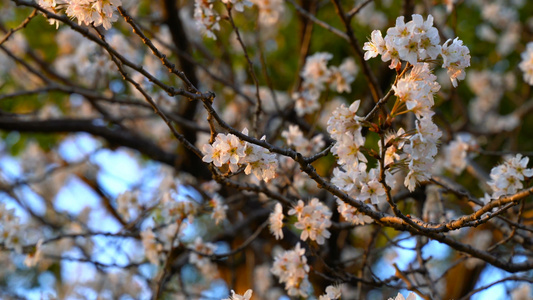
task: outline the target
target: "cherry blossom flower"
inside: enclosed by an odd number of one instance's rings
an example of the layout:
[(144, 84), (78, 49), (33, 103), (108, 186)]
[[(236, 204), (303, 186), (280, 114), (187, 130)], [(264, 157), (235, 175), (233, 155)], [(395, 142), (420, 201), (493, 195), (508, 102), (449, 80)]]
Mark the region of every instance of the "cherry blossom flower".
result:
[(522, 181), (527, 177), (533, 177), (533, 169), (527, 168), (529, 157), (524, 157), (520, 154), (518, 154), (513, 157), (508, 158), (501, 164), (493, 168), (490, 173), (491, 181), (489, 181), (489, 186), (493, 189), (492, 199), (496, 199), (501, 196), (514, 194), (524, 187)]
[(226, 211), (229, 207), (227, 205), (223, 203), (223, 199), (220, 195), (216, 194), (211, 198), (210, 202), (210, 206), (211, 204), (213, 210), (211, 214), (211, 217), (215, 220), (215, 224), (217, 225), (222, 221), (226, 219)]
[(214, 33), (215, 30), (220, 30), (219, 22), (220, 18), (217, 12), (213, 8), (213, 0), (195, 0), (194, 17), (197, 26), (200, 31), (206, 36), (215, 40), (216, 40), (216, 36)]
[(280, 19), (282, 15), (285, 10), (284, 1), (282, 0), (270, 0), (266, 1), (262, 0), (252, 0), (253, 3), (258, 7), (259, 11), (259, 16), (258, 20), (261, 25), (266, 26), (272, 26), (277, 23)]
[(416, 300), (416, 295), (414, 293), (410, 292), (408, 295), (408, 297), (406, 298), (400, 293), (394, 298), (390, 298), (387, 300)]
[(285, 289), (289, 296), (295, 297), (296, 296), (307, 297), (311, 286), (308, 278), (308, 274), (310, 269), (307, 263), (307, 259), (305, 256), (305, 249), (301, 248), (299, 242), (294, 249), (281, 252), (276, 255), (275, 256), (273, 265), (270, 272), (279, 278), (279, 282), (285, 284)]
[(369, 42), (365, 42), (365, 43), (362, 49), (366, 51), (364, 55), (364, 60), (368, 60), (375, 57), (379, 55), (382, 55), (387, 51), (384, 39), (383, 39), (381, 31), (377, 30), (373, 30), (371, 34), (371, 41)]
[(442, 51), (443, 63), (442, 67), (448, 69), (448, 74), (453, 86), (457, 88), (457, 80), (462, 80), (465, 78), (466, 74), (464, 70), (466, 67), (470, 66), (470, 53), (468, 48), (464, 46), (462, 41), (457, 38), (453, 39), (453, 43), (451, 39), (445, 42), (442, 47)]
[(414, 14), (411, 21), (405, 23), (403, 15), (397, 18), (395, 27), (392, 27), (387, 30), (387, 35), (383, 38), (380, 31), (374, 30), (371, 35), (371, 41), (366, 43), (362, 49), (366, 51), (364, 55), (365, 60), (381, 55), (383, 62), (391, 61), (390, 68), (395, 68), (401, 65), (401, 60), (406, 61), (413, 65), (428, 59), (435, 60), (440, 54), (443, 59), (443, 68), (447, 68), (453, 86), (456, 87), (458, 80), (463, 80), (466, 74), (464, 69), (470, 65), (470, 58), (469, 49), (457, 38), (446, 41), (441, 47), (438, 31), (433, 25), (433, 16), (428, 15), (426, 22), (421, 15)]
[(253, 292), (252, 289), (248, 289), (243, 295), (236, 294), (234, 290), (231, 290), (232, 296), (231, 294), (230, 298), (222, 299), (224, 300), (250, 300)]
[(368, 216), (358, 212), (356, 208), (352, 206), (337, 198), (337, 207), (338, 211), (347, 222), (350, 222), (355, 225), (362, 225), (366, 224), (371, 223), (374, 221)]
[(467, 133), (460, 133), (456, 135), (455, 139), (448, 144), (443, 150), (444, 154), (444, 167), (451, 171), (455, 174), (459, 174), (466, 168), (467, 162), (468, 152), (478, 147), (477, 143), (473, 136)]
[(281, 135), (286, 139), (288, 145), (293, 147), (304, 156), (308, 156), (315, 152), (320, 151), (324, 146), (323, 136), (321, 134), (317, 135), (310, 140), (304, 137), (303, 133), (297, 125), (289, 125), (289, 129), (283, 131)]
[(340, 299), (341, 295), (341, 288), (340, 284), (339, 286), (328, 285), (330, 286), (327, 286), (325, 292), (327, 292), (323, 295), (319, 296), (319, 300), (331, 300)]
[(521, 55), (522, 60), (519, 65), (520, 70), (524, 73), (523, 74), (524, 81), (530, 85), (533, 85), (533, 42), (531, 42), (527, 44), (526, 49)]
[(223, 3), (228, 4), (232, 3), (231, 4), (235, 10), (239, 12), (243, 12), (244, 10), (244, 6), (249, 7), (250, 7), (254, 4), (248, 0), (222, 0)]
[(146, 256), (150, 262), (151, 263), (155, 265), (159, 265), (159, 253), (162, 249), (162, 245), (158, 243), (157, 243), (154, 232), (153, 233), (152, 228), (148, 228), (140, 233)]
[(269, 219), (269, 226), (271, 233), (275, 236), (277, 240), (279, 239), (283, 239), (283, 233), (282, 229), (283, 225), (283, 219), (284, 217), (282, 207), (280, 203), (276, 203), (274, 211), (270, 214)]
[[(205, 144), (202, 149), (204, 153), (203, 161), (214, 164), (215, 166), (220, 167), (227, 164), (231, 172), (237, 172), (241, 166), (246, 166), (244, 172), (248, 175), (253, 173), (258, 179), (268, 181), (275, 178), (278, 164), (276, 156), (267, 149), (259, 146), (242, 141), (236, 136), (232, 134), (217, 134), (213, 145)], [(246, 128), (242, 133), (247, 134)], [(263, 141), (266, 138), (262, 137)]]
[(37, 265), (42, 259), (44, 255), (43, 256), (42, 247), (43, 241), (41, 238), (36, 245), (35, 247), (35, 251), (32, 253), (28, 254), (25, 260), (24, 259), (24, 264), (28, 267), (33, 267)]
[(300, 199), (297, 206), (289, 211), (289, 215), (297, 215), (298, 220), (295, 224), (295, 228), (302, 230), (300, 237), (300, 239), (304, 241), (308, 239), (308, 238), (315, 241), (319, 244), (324, 244), (325, 240), (330, 237), (330, 232), (327, 230), (332, 224), (330, 220), (332, 214), (328, 207), (326, 206), (316, 198), (313, 198), (306, 206)]

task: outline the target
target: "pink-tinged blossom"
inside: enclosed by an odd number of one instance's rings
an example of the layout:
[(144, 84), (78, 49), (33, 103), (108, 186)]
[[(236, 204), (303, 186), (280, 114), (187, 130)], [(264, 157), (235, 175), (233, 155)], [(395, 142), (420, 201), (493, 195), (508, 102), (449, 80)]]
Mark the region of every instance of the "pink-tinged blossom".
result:
[(197, 237), (194, 242), (192, 246), (189, 246), (190, 249), (195, 250), (189, 253), (189, 262), (199, 269), (202, 274), (208, 278), (212, 279), (218, 277), (218, 270), (216, 264), (212, 263), (210, 259), (205, 256), (213, 255), (217, 247), (214, 243), (204, 242), (201, 237)]
[(403, 77), (392, 87), (399, 100), (405, 103), (407, 110), (411, 111), (420, 119), (423, 117), (431, 117), (434, 113), (431, 109), (434, 104), (434, 95), (440, 90), (440, 86), (437, 82), (437, 77), (433, 74), (429, 68), (429, 64), (425, 63), (416, 63), (413, 67), (408, 76)]
[(292, 297), (302, 297), (307, 298), (311, 287), (311, 285), (308, 279), (308, 274), (310, 269), (307, 263), (307, 259), (305, 256), (305, 249), (301, 248), (299, 242), (294, 249), (281, 252), (275, 256), (273, 265), (270, 272), (279, 278), (279, 282), (284, 284), (288, 295)]
[(324, 244), (325, 240), (330, 237), (330, 232), (327, 230), (332, 224), (330, 220), (332, 214), (328, 207), (321, 202), (317, 198), (313, 198), (307, 205), (304, 205), (303, 201), (299, 200), (297, 206), (289, 211), (289, 215), (296, 215), (298, 220), (295, 224), (295, 228), (302, 230), (300, 237), (303, 241), (308, 239), (315, 241), (319, 244)]
[(66, 11), (67, 16), (77, 19), (80, 26), (83, 22), (86, 26), (92, 24), (98, 26), (102, 25), (107, 30), (111, 29), (111, 23), (112, 23), (118, 20), (118, 16), (115, 12), (117, 8), (122, 5), (121, 0), (68, 0)]
[(341, 295), (341, 286), (339, 285), (335, 286), (331, 285), (327, 287), (326, 286), (325, 294), (321, 295), (318, 300), (333, 300), (340, 299)]
[(527, 177), (533, 177), (533, 169), (527, 168), (527, 165), (529, 161), (529, 157), (523, 157), (520, 153), (515, 156), (508, 158), (501, 164), (491, 169), (489, 185), (493, 189), (492, 199), (496, 199), (502, 196), (511, 195), (516, 193), (523, 188), (523, 181)]
[(457, 81), (465, 78), (466, 74), (464, 70), (466, 67), (470, 66), (470, 53), (468, 47), (464, 46), (462, 41), (457, 38), (456, 37), (453, 41), (450, 39), (443, 44), (442, 48), (443, 68), (447, 68), (447, 72), (454, 87), (457, 87)]
[(319, 52), (307, 57), (305, 64), (300, 74), (302, 81), (302, 86), (300, 91), (293, 93), (292, 98), (296, 101), (295, 110), (299, 116), (315, 112), (320, 108), (318, 101), (322, 92), (329, 86), (331, 90), (335, 91), (339, 93), (346, 92), (351, 92), (351, 84), (355, 79), (357, 72), (357, 68), (352, 58), (345, 59), (341, 65), (328, 67), (327, 64), (333, 57), (332, 53), (322, 52)]
[(253, 293), (252, 289), (248, 289), (243, 295), (236, 294), (234, 290), (231, 290), (232, 295), (230, 297), (222, 300), (250, 300)]
[[(357, 167), (345, 166), (346, 170), (345, 171), (338, 168), (335, 168), (333, 172), (333, 177), (330, 181), (340, 189), (345, 192), (351, 197), (360, 201), (365, 201), (369, 200), (374, 204), (378, 204), (386, 200), (386, 196), (385, 189), (379, 181), (379, 168), (372, 168), (367, 173), (367, 164), (360, 162)], [(385, 175), (390, 176), (389, 171), (385, 171)]]
[(371, 35), (371, 41), (366, 43), (362, 49), (366, 51), (364, 55), (365, 61), (380, 54), (383, 62), (391, 61), (390, 68), (392, 69), (400, 66), (402, 60), (414, 65), (429, 59), (434, 60), (440, 55), (443, 57), (443, 68), (447, 68), (450, 78), (455, 88), (458, 80), (463, 80), (466, 74), (464, 69), (470, 65), (470, 58), (469, 49), (457, 38), (454, 40), (449, 40), (441, 46), (438, 30), (433, 25), (433, 16), (428, 15), (426, 22), (421, 15), (414, 14), (411, 21), (405, 23), (403, 15), (397, 18), (395, 27), (392, 27), (387, 30), (387, 34), (383, 39), (380, 31), (374, 30)]
[(337, 199), (337, 210), (346, 221), (351, 223), (355, 225), (362, 225), (366, 224), (371, 223), (373, 222), (372, 218), (368, 216), (358, 212), (356, 208), (350, 205), (339, 199)]
[(328, 80), (330, 76), (330, 71), (327, 66), (328, 61), (332, 59), (333, 55), (329, 53), (325, 52), (318, 52), (308, 57), (307, 56), (305, 64), (300, 75), (302, 76), (304, 86), (307, 85), (313, 86), (315, 88), (320, 91), (324, 89), (324, 85)]
[(274, 26), (280, 19), (285, 10), (284, 0), (267, 0), (269, 1), (261, 0), (251, 0), (258, 8), (259, 12), (259, 16), (258, 21), (261, 25), (268, 26)]
[(284, 215), (283, 216), (283, 211), (282, 207), (280, 203), (277, 203), (275, 206), (274, 211), (270, 214), (269, 219), (269, 227), (271, 232), (276, 238), (276, 240), (283, 239), (283, 231), (282, 231)]
[(350, 93), (351, 91), (351, 84), (355, 79), (358, 70), (353, 58), (346, 58), (343, 62), (339, 67), (333, 66), (330, 67), (330, 76), (329, 80), (331, 89), (335, 90), (339, 93), (347, 92)]
[(526, 49), (521, 55), (522, 60), (521, 61), (519, 65), (519, 67), (523, 73), (523, 77), (524, 81), (530, 85), (533, 85), (533, 42), (531, 42), (527, 44)]
[(4, 244), (6, 248), (14, 249), (16, 253), (22, 253), (22, 247), (23, 249), (25, 231), (20, 221), (19, 217), (15, 215), (15, 209), (7, 209), (5, 203), (0, 203), (0, 243)]
[(144, 248), (144, 252), (149, 262), (155, 265), (159, 265), (159, 253), (162, 249), (162, 245), (158, 243), (157, 243), (154, 232), (153, 233), (152, 228), (147, 228), (147, 229), (141, 232), (140, 234), (141, 238)]
[(282, 132), (281, 136), (285, 138), (288, 145), (294, 147), (296, 151), (300, 152), (302, 155), (307, 156), (319, 151), (323, 148), (325, 144), (323, 140), (323, 136), (321, 134), (317, 135), (310, 140), (306, 138), (302, 132), (297, 125), (289, 125), (289, 129)]
[(298, 116), (303, 116), (317, 111), (320, 107), (318, 100), (320, 96), (320, 91), (316, 89), (305, 89), (300, 92), (296, 92), (292, 94), (292, 98), (295, 102), (295, 109)]
[[(268, 150), (262, 147), (242, 141), (236, 136), (232, 134), (217, 134), (216, 138), (212, 145), (208, 144), (204, 145), (202, 149), (204, 154), (203, 161), (208, 163), (212, 163), (219, 168), (227, 164), (231, 172), (237, 172), (241, 166), (245, 166), (244, 172), (248, 175), (252, 173), (260, 180), (268, 181), (276, 177), (276, 171), (278, 164), (276, 156)], [(248, 130), (244, 129), (242, 134), (247, 134)]]
[(216, 36), (214, 33), (215, 30), (220, 30), (220, 26), (219, 23), (220, 17), (217, 12), (213, 8), (213, 0), (195, 0), (194, 14), (194, 18), (197, 26), (202, 33), (206, 36), (215, 40), (216, 40)]
[(368, 182), (363, 187), (361, 191), (361, 197), (368, 198), (370, 198), (372, 204), (378, 204), (386, 200), (386, 192), (382, 184), (374, 177), (374, 179)]
[(227, 4), (231, 4), (235, 10), (239, 12), (243, 12), (244, 11), (244, 7), (250, 7), (254, 4), (248, 0), (222, 0), (223, 3)]
[(247, 164), (244, 172), (248, 175), (252, 173), (256, 176), (257, 179), (267, 182), (276, 177), (277, 175), (276, 171), (278, 166), (278, 162), (275, 154), (264, 148), (256, 145), (247, 143), (247, 146), (245, 151), (246, 155), (242, 162)]
[(395, 298), (390, 298), (387, 300), (416, 300), (416, 295), (414, 293), (410, 292), (408, 295), (408, 297), (406, 298), (400, 293), (399, 292)]
[(468, 152), (478, 148), (477, 143), (473, 136), (468, 133), (459, 133), (454, 140), (449, 143), (443, 150), (444, 156), (444, 167), (449, 170), (458, 175), (465, 169), (467, 164)]
[[(399, 153), (405, 143), (405, 131), (402, 127), (395, 133), (390, 133), (385, 135), (384, 144), (388, 145), (385, 154), (384, 165), (387, 166), (397, 161), (401, 158)], [(381, 139), (378, 143), (380, 154), (382, 150), (382, 144)]]
[(434, 156), (438, 153), (437, 143), (442, 134), (438, 128), (433, 122), (429, 116), (416, 121), (416, 133), (409, 138), (409, 142), (404, 145), (403, 149), (404, 153), (408, 154), (407, 160), (409, 168), (409, 171), (404, 181), (404, 185), (411, 191), (415, 189), (417, 183), (428, 180), (431, 176), (431, 171), (434, 161)]
[(364, 144), (364, 138), (361, 133), (362, 127), (360, 122), (363, 118), (357, 116), (357, 112), (359, 108), (360, 104), (360, 100), (355, 100), (348, 108), (343, 104), (333, 111), (332, 115), (329, 119), (327, 123), (327, 130), (333, 139), (340, 140), (342, 135), (349, 133), (352, 135), (354, 142), (361, 146)]
[(226, 219), (226, 212), (228, 208), (228, 207), (224, 202), (223, 198), (220, 195), (216, 194), (210, 199), (210, 204), (212, 208), (211, 218), (215, 220), (215, 224), (217, 225), (222, 221)]

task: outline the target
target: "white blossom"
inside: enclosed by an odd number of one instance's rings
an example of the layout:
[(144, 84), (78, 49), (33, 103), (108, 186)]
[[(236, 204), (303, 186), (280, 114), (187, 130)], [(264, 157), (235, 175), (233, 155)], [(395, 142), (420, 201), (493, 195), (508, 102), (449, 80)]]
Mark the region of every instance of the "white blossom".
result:
[(310, 269), (307, 263), (307, 259), (305, 256), (305, 249), (301, 248), (299, 242), (293, 250), (288, 250), (278, 254), (275, 256), (273, 265), (271, 269), (272, 274), (278, 277), (280, 283), (284, 283), (287, 294), (292, 297), (307, 297), (310, 289), (311, 285), (308, 279), (308, 274)]
[(214, 33), (215, 30), (220, 30), (220, 26), (219, 23), (220, 17), (217, 12), (213, 8), (213, 0), (195, 0), (194, 17), (197, 26), (200, 31), (206, 36), (215, 40), (216, 40), (216, 36)]
[(313, 198), (306, 206), (302, 200), (299, 200), (297, 206), (289, 211), (288, 215), (296, 215), (298, 220), (295, 224), (295, 228), (302, 230), (300, 237), (303, 241), (308, 239), (316, 241), (319, 244), (324, 244), (325, 240), (330, 237), (331, 233), (327, 230), (332, 224), (330, 220), (332, 214), (328, 207), (326, 206), (316, 198)]
[(521, 61), (519, 65), (519, 67), (523, 73), (523, 75), (524, 81), (530, 85), (533, 85), (533, 42), (531, 42), (527, 44), (526, 49), (521, 55), (522, 60)]
[(222, 300), (250, 300), (253, 293), (252, 289), (248, 289), (243, 295), (236, 294), (234, 290), (231, 290), (232, 295), (230, 297)]

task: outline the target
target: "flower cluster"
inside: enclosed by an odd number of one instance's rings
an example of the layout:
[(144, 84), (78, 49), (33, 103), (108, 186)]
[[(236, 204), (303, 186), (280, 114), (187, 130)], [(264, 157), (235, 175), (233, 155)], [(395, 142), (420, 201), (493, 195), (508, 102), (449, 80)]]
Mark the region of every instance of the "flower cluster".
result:
[(259, 11), (259, 15), (258, 22), (266, 27), (271, 27), (279, 21), (284, 11), (284, 0), (271, 0), (267, 1), (261, 0), (251, 0), (258, 7)]
[(130, 191), (128, 190), (118, 196), (116, 201), (117, 203), (117, 210), (120, 215), (127, 221), (131, 220), (133, 216), (134, 216), (141, 210), (141, 206), (138, 201), (139, 197), (138, 191)]
[(440, 86), (437, 82), (437, 77), (433, 74), (432, 74), (428, 63), (415, 63), (413, 67), (408, 75), (401, 78), (398, 81), (392, 88), (401, 104), (405, 104), (407, 110), (413, 112), (419, 119), (423, 117), (431, 117), (434, 113), (431, 109), (434, 104), (434, 95), (440, 90)]
[(215, 244), (207, 242), (208, 243), (204, 243), (201, 237), (197, 237), (194, 242), (191, 248), (192, 250), (189, 255), (189, 262), (198, 268), (204, 277), (212, 279), (218, 277), (218, 270), (216, 264), (212, 263), (208, 256), (213, 255), (218, 247)]
[[(268, 149), (249, 143), (242, 141), (236, 136), (232, 134), (217, 134), (213, 144), (207, 144), (203, 146), (204, 157), (202, 161), (212, 163), (218, 167), (228, 164), (230, 172), (237, 172), (242, 165), (246, 165), (244, 171), (248, 176), (251, 172), (260, 180), (268, 181), (272, 179), (276, 176), (276, 171), (278, 164), (275, 154), (271, 153)], [(247, 134), (246, 128), (242, 133)]]
[[(416, 130), (414, 134), (406, 134), (404, 129), (400, 128), (396, 133), (390, 133), (384, 138), (385, 145), (378, 141), (380, 153), (385, 146), (385, 166), (401, 160), (403, 152), (403, 160), (410, 168), (403, 184), (412, 191), (418, 182), (429, 179), (431, 175), (431, 170), (437, 150), (437, 142), (442, 134), (432, 120), (434, 100), (434, 94), (439, 91), (440, 86), (436, 81), (436, 76), (432, 74), (428, 63), (415, 63), (407, 75), (399, 79), (393, 87), (397, 100), (391, 112), (392, 115), (404, 113), (409, 111), (414, 113), (417, 118), (416, 125)], [(357, 100), (348, 108), (343, 104), (335, 110), (329, 120), (327, 130), (336, 142), (331, 152), (338, 157), (338, 161), (342, 168), (336, 168), (333, 173), (332, 182), (355, 199), (362, 201), (370, 200), (373, 204), (377, 204), (386, 198), (385, 190), (378, 178), (379, 169), (375, 168), (367, 172), (366, 159), (361, 151), (366, 139), (362, 136), (363, 118), (356, 115), (361, 101)], [(390, 181), (392, 177), (387, 169), (386, 181)], [(347, 211), (347, 219), (353, 219)], [(360, 222), (358, 218), (354, 222)]]
[(350, 205), (339, 199), (337, 199), (337, 210), (346, 221), (351, 223), (355, 225), (361, 225), (368, 224), (372, 222), (372, 218), (364, 214), (358, 212), (356, 208)]
[(469, 110), (470, 120), (475, 124), (477, 129), (489, 133), (505, 131), (510, 131), (514, 129), (519, 125), (520, 121), (516, 114), (513, 113), (505, 115), (500, 115), (499, 107), (504, 95), (506, 91), (512, 91), (516, 86), (516, 81), (513, 73), (502, 74), (499, 72), (485, 70), (481, 71), (473, 71), (467, 82), (471, 90), (475, 93), (476, 97), (469, 103)]
[(178, 201), (176, 200), (178, 193), (178, 191), (172, 189), (164, 193), (161, 201), (162, 205), (161, 210), (161, 214), (165, 219), (167, 221), (174, 221), (176, 220), (181, 221), (187, 218), (188, 222), (191, 223), (194, 221), (194, 216), (199, 212), (198, 205), (194, 201), (184, 200)]
[(303, 241), (308, 239), (315, 241), (319, 244), (324, 244), (325, 240), (330, 237), (331, 233), (327, 230), (332, 224), (330, 220), (332, 214), (328, 207), (321, 202), (317, 198), (313, 198), (306, 206), (302, 200), (299, 200), (297, 205), (288, 212), (289, 215), (296, 215), (298, 220), (295, 224), (295, 228), (302, 230), (300, 237)]
[(283, 239), (283, 231), (282, 231), (284, 215), (283, 216), (283, 211), (282, 207), (280, 203), (277, 203), (273, 212), (270, 214), (269, 219), (269, 226), (271, 233), (275, 236), (277, 240), (279, 239)]
[(230, 298), (222, 299), (223, 300), (250, 300), (253, 293), (254, 292), (250, 289), (249, 289), (242, 295), (236, 294), (234, 290), (231, 290), (232, 296), (231, 294)]
[(332, 153), (338, 157), (339, 164), (345, 165), (349, 168), (356, 168), (360, 161), (365, 162), (367, 161), (365, 156), (359, 151), (363, 145), (364, 147), (365, 139), (362, 135), (362, 127), (361, 123), (362, 118), (356, 115), (358, 108), (359, 110), (360, 100), (355, 100), (348, 109), (343, 103), (339, 108), (335, 109), (327, 123), (327, 130), (331, 137), (337, 141), (332, 149)]
[(351, 92), (351, 84), (355, 79), (357, 72), (357, 68), (352, 58), (345, 59), (339, 67), (333, 66), (328, 68), (327, 64), (333, 57), (332, 53), (322, 52), (318, 52), (308, 57), (304, 66), (300, 74), (303, 80), (301, 91), (294, 94), (292, 98), (296, 100), (295, 108), (298, 115), (302, 116), (306, 114), (311, 113), (319, 109), (319, 99), (321, 92), (325, 90), (327, 85), (333, 90), (335, 90), (339, 93), (346, 92)]
[(331, 300), (340, 299), (341, 295), (341, 286), (335, 286), (329, 285), (331, 286), (327, 286), (325, 291), (326, 293), (320, 296), (318, 300)]
[(426, 117), (416, 121), (416, 133), (409, 138), (409, 143), (403, 146), (403, 151), (409, 155), (407, 159), (409, 172), (405, 178), (404, 185), (412, 192), (415, 188), (417, 183), (424, 181), (429, 180), (431, 176), (431, 170), (434, 163), (434, 158), (438, 151), (437, 147), (437, 143), (442, 134), (436, 125), (432, 121), (431, 117)]
[(287, 145), (294, 147), (296, 151), (300, 152), (302, 155), (307, 156), (311, 155), (313, 153), (320, 151), (324, 146), (323, 135), (319, 134), (315, 136), (310, 140), (304, 137), (303, 133), (297, 125), (290, 125), (288, 131), (284, 130), (281, 135), (286, 139)]
[(416, 300), (416, 295), (414, 293), (410, 292), (408, 295), (408, 297), (406, 298), (400, 293), (399, 292), (395, 298), (390, 298), (387, 300)]
[(172, 222), (174, 223), (159, 227), (155, 231), (151, 226), (140, 232), (141, 239), (145, 250), (145, 255), (149, 262), (155, 265), (159, 265), (160, 261), (160, 256), (163, 251), (169, 251), (173, 248), (179, 246), (181, 236), (183, 235), (183, 231), (187, 228), (187, 223), (179, 222)]
[(365, 43), (363, 48), (366, 52), (364, 58), (367, 60), (380, 54), (383, 62), (391, 61), (390, 68), (396, 68), (401, 66), (401, 60), (406, 61), (413, 65), (429, 59), (435, 60), (440, 54), (443, 60), (442, 68), (448, 68), (448, 73), (454, 87), (457, 86), (457, 80), (461, 80), (465, 78), (465, 74), (464, 69), (470, 65), (470, 56), (468, 48), (457, 38), (452, 41), (451, 39), (447, 41), (441, 46), (438, 30), (433, 25), (433, 18), (430, 14), (425, 22), (421, 15), (414, 14), (411, 21), (405, 23), (403, 16), (398, 17), (396, 21), (396, 26), (388, 29), (384, 39), (380, 30), (374, 30), (371, 34), (371, 41)]
[(24, 231), (21, 225), (20, 218), (15, 215), (15, 209), (7, 209), (5, 203), (0, 203), (0, 243), (4, 244), (8, 248), (13, 248), (18, 253), (22, 253), (23, 237)]
[[(122, 5), (121, 0), (39, 0), (39, 5), (43, 8), (51, 10), (56, 13), (62, 8), (66, 7), (65, 12), (69, 17), (77, 19), (79, 24), (99, 26), (101, 25), (108, 31), (111, 27), (111, 23), (116, 22), (119, 16), (115, 14), (116, 8)], [(51, 24), (59, 25), (54, 19)]]
[(212, 208), (211, 218), (215, 220), (216, 225), (217, 225), (222, 221), (226, 219), (226, 212), (228, 208), (228, 205), (224, 204), (224, 202), (223, 198), (219, 194), (215, 194), (210, 200), (210, 205)]
[[(379, 204), (386, 200), (386, 191), (385, 189), (379, 180), (379, 174), (380, 172), (378, 168), (373, 168), (367, 172), (367, 167), (366, 163), (361, 163), (355, 168), (350, 168), (346, 170), (342, 170), (336, 167), (333, 171), (333, 177), (331, 180), (334, 184), (353, 198), (360, 201), (370, 200), (371, 204)], [(388, 171), (387, 171), (386, 179), (392, 179)]]
[[(214, 33), (215, 30), (220, 30), (220, 26), (219, 22), (221, 18), (218, 12), (214, 9), (213, 4), (217, 1), (213, 0), (195, 0), (194, 9), (193, 15), (195, 20), (196, 25), (201, 32), (204, 35), (215, 40), (218, 39)], [(230, 6), (234, 9), (239, 12), (243, 12), (245, 6), (250, 7), (254, 4), (248, 0), (222, 0), (223, 3)]]
[(243, 12), (244, 10), (244, 6), (250, 7), (254, 4), (248, 0), (223, 0), (221, 1), (227, 5), (231, 5), (236, 11)]
[(407, 154), (406, 161), (408, 165), (409, 172), (405, 179), (404, 184), (409, 190), (413, 191), (417, 183), (429, 179), (431, 175), (431, 169), (434, 163), (434, 158), (437, 153), (437, 143), (442, 134), (436, 125), (432, 122), (434, 99), (434, 94), (440, 90), (440, 86), (436, 81), (437, 77), (433, 75), (427, 63), (415, 63), (407, 76), (400, 78), (393, 88), (398, 101), (393, 109), (392, 114), (398, 113), (396, 110), (404, 105), (408, 111), (413, 112), (417, 118), (416, 125), (416, 132), (407, 138), (403, 138), (404, 134), (403, 130), (397, 132), (392, 138), (397, 139), (398, 143), (387, 149), (388, 164), (400, 158), (396, 151), (402, 149), (405, 154)]
[(311, 285), (308, 279), (308, 274), (310, 269), (307, 263), (307, 259), (305, 256), (305, 249), (301, 248), (299, 242), (293, 250), (285, 251), (276, 255), (274, 261), (271, 271), (275, 276), (279, 277), (279, 282), (285, 284), (285, 289), (290, 297), (294, 297), (299, 296), (307, 298)]
[(195, 0), (194, 14), (194, 18), (197, 26), (202, 33), (208, 37), (216, 40), (216, 36), (213, 31), (216, 30), (220, 30), (220, 26), (219, 23), (220, 17), (217, 12), (213, 8), (213, 4), (214, 0)]
[(511, 195), (523, 188), (523, 182), (526, 177), (533, 177), (533, 169), (526, 167), (529, 161), (529, 157), (524, 157), (520, 154), (516, 154), (516, 156), (506, 159), (503, 164), (501, 164), (493, 168), (490, 173), (491, 181), (489, 181), (489, 186), (493, 189), (492, 199), (498, 199), (500, 196)]
[(470, 66), (470, 56), (469, 49), (465, 46), (464, 46), (462, 41), (457, 38), (453, 39), (453, 43), (451, 39), (445, 42), (442, 47), (443, 68), (447, 68), (447, 73), (451, 80), (453, 86), (457, 88), (457, 80), (464, 80), (466, 75), (465, 71), (464, 71), (466, 67)]
[[(56, 41), (60, 48), (60, 54), (54, 62), (54, 68), (60, 74), (66, 77), (77, 76), (85, 85), (93, 87), (103, 87), (110, 82), (107, 80), (114, 75), (116, 71), (116, 67), (108, 55), (105, 55), (104, 50), (96, 44), (85, 38), (79, 33), (65, 26), (59, 30), (56, 36)], [(111, 47), (115, 49), (125, 57), (135, 62), (138, 52), (130, 44), (123, 35), (109, 31), (106, 35), (106, 39)], [(77, 114), (82, 114), (84, 111), (75, 110)]]
[(150, 263), (155, 265), (159, 265), (159, 254), (162, 249), (162, 245), (157, 242), (156, 237), (151, 227), (146, 229), (142, 231), (140, 234), (144, 250), (145, 255)]
[(531, 42), (527, 44), (526, 52), (525, 50), (521, 55), (522, 60), (519, 65), (519, 68), (522, 70), (523, 74), (524, 81), (530, 85), (533, 85), (533, 42)]
[(455, 136), (455, 139), (448, 144), (443, 150), (444, 154), (444, 167), (451, 171), (455, 174), (460, 174), (465, 168), (467, 164), (467, 158), (468, 152), (478, 147), (477, 142), (471, 134), (467, 133), (460, 133)]

